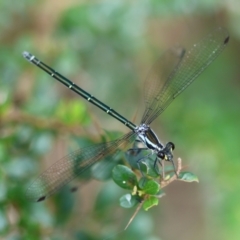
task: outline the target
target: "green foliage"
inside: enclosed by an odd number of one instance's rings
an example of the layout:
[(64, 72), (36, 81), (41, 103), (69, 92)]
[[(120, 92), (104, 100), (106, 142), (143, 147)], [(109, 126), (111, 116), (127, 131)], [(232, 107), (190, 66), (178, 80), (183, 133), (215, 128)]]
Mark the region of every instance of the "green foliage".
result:
[[(125, 208), (130, 208), (134, 206), (138, 203), (143, 202), (143, 209), (147, 211), (154, 206), (158, 205), (159, 198), (165, 195), (163, 191), (162, 192), (161, 186), (163, 183), (164, 187), (176, 179), (177, 180), (188, 182), (194, 182), (194, 181), (198, 182), (198, 178), (192, 173), (188, 172), (180, 172), (177, 177), (173, 169), (169, 172), (164, 170), (164, 179), (162, 174), (154, 175), (155, 180), (152, 179), (153, 177), (150, 173), (156, 172), (154, 164), (152, 162), (151, 170), (147, 171), (146, 176), (142, 177), (138, 180), (137, 176), (131, 169), (126, 166), (118, 165), (113, 168), (112, 174), (112, 178), (116, 184), (120, 187), (124, 189), (131, 190), (131, 194), (127, 194), (123, 195), (120, 199), (120, 205)], [(149, 161), (149, 159), (144, 159), (143, 163)], [(138, 173), (141, 169), (137, 169)]]
[(121, 207), (125, 208), (129, 208), (133, 207), (139, 203), (139, 202), (133, 195), (129, 194), (127, 194), (123, 195), (119, 200), (120, 204)]
[(137, 178), (133, 171), (132, 171), (127, 167), (122, 165), (118, 165), (113, 169), (112, 173), (112, 177), (116, 184), (117, 184), (121, 187), (125, 189), (129, 189), (129, 190), (133, 189), (134, 185), (135, 187), (137, 183)]
[(152, 180), (147, 180), (142, 189), (143, 192), (150, 195), (156, 195), (159, 191), (160, 190), (160, 186), (156, 181)]
[(159, 202), (158, 198), (157, 198), (153, 196), (149, 196), (146, 200), (143, 205), (144, 210), (146, 210), (146, 211), (153, 207), (153, 206), (157, 206), (158, 204), (158, 200)]
[[(19, 1), (2, 1), (0, 3), (0, 194), (0, 239), (122, 239), (189, 239), (193, 236), (197, 239), (239, 239), (239, 172), (240, 168), (239, 153), (239, 71), (238, 61), (239, 29), (239, 14), (233, 2), (231, 6), (237, 11), (230, 11), (228, 2), (210, 1), (191, 2), (187, 1), (123, 1), (71, 4), (68, 0), (55, 5), (52, 1), (23, 0)], [(56, 195), (41, 203), (32, 203), (26, 200), (25, 192), (31, 181), (53, 163), (73, 150), (94, 144), (119, 138), (119, 133), (111, 130), (125, 130), (108, 116), (103, 114), (82, 99), (71, 93), (44, 73), (23, 59), (21, 55), (22, 51), (28, 50), (61, 73), (130, 119), (135, 119), (136, 112), (141, 115), (142, 82), (148, 70), (163, 50), (181, 42), (181, 33), (189, 42), (202, 29), (205, 33), (218, 24), (214, 19), (221, 19), (230, 31), (230, 43), (227, 50), (206, 72), (202, 78), (173, 103), (161, 117), (161, 124), (156, 120), (154, 128), (163, 143), (172, 140), (176, 145), (175, 156), (184, 155), (184, 171), (180, 172), (176, 188), (169, 186), (174, 192), (162, 201), (165, 186), (161, 178), (162, 170), (154, 167), (154, 155), (139, 163), (144, 179), (136, 163), (137, 156), (127, 153), (104, 159), (87, 173), (84, 179), (115, 180), (102, 185), (79, 186), (80, 193), (70, 194), (67, 186)], [(141, 205), (143, 209), (149, 212), (140, 211), (126, 231), (122, 231), (133, 214), (129, 211)], [(198, 178), (186, 169), (197, 173), (200, 179), (199, 188), (193, 184), (190, 192), (180, 181), (198, 182)], [(173, 179), (175, 175), (171, 166), (165, 166), (165, 182)], [(178, 205), (172, 205), (172, 195), (178, 200)], [(170, 212), (166, 202), (175, 210)], [(141, 152), (143, 158), (147, 153)], [(121, 165), (127, 163), (128, 167)]]
[(180, 180), (187, 182), (199, 182), (198, 178), (197, 177), (197, 176), (190, 172), (180, 172), (178, 178)]

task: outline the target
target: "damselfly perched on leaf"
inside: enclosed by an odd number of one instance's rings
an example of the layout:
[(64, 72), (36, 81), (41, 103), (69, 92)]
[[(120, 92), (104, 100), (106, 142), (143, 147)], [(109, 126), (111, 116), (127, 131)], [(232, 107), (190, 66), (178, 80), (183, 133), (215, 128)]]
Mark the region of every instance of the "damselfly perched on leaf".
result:
[[(33, 201), (41, 201), (50, 196), (72, 180), (78, 175), (82, 174), (90, 168), (94, 164), (100, 161), (107, 156), (114, 155), (121, 146), (131, 144), (137, 139), (141, 141), (145, 147), (143, 150), (149, 150), (149, 154), (145, 156), (146, 158), (155, 153), (155, 164), (164, 161), (171, 161), (174, 167), (173, 156), (174, 144), (169, 142), (165, 145), (161, 142), (150, 126), (150, 125), (168, 106), (180, 93), (184, 91), (221, 52), (225, 47), (229, 40), (228, 32), (222, 28), (217, 28), (198, 43), (193, 45), (189, 50), (181, 49), (171, 49), (165, 52), (158, 60), (153, 67), (147, 79), (144, 87), (146, 107), (140, 124), (136, 125), (106, 105), (60, 74), (28, 52), (23, 52), (23, 56), (29, 61), (37, 66), (46, 72), (51, 76), (72, 90), (122, 123), (131, 130), (131, 131), (120, 138), (113, 141), (99, 144), (80, 149), (66, 156), (55, 163), (34, 180), (30, 185), (27, 191), (27, 197)], [(144, 160), (144, 158), (137, 160), (137, 165)]]

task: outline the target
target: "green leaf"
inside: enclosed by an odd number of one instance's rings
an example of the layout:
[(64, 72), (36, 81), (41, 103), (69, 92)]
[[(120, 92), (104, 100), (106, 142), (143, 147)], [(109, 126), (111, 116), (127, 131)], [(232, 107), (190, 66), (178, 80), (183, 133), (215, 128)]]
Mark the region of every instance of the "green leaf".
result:
[[(159, 176), (158, 169), (158, 165), (154, 166), (156, 156), (155, 154), (148, 156), (147, 156), (149, 153), (150, 152), (145, 150), (139, 151), (139, 149), (130, 149), (125, 153), (125, 157), (132, 168), (139, 170), (142, 169), (141, 170), (142, 173), (149, 176), (153, 178), (155, 178)], [(139, 161), (139, 165), (136, 163)], [(140, 161), (138, 160), (142, 159), (142, 161)], [(140, 169), (138, 168), (140, 167)]]
[(159, 199), (157, 197), (153, 196), (149, 196), (149, 198), (147, 198), (143, 204), (143, 208), (146, 212), (147, 211), (154, 206), (158, 205)]
[(142, 189), (146, 194), (155, 195), (159, 192), (160, 188), (160, 186), (156, 181), (152, 180), (147, 180), (143, 187), (143, 189)]
[(148, 180), (148, 178), (144, 177), (143, 177), (139, 180), (138, 185), (138, 186), (141, 190), (142, 188), (143, 190), (144, 186)]
[(180, 172), (179, 177), (178, 175), (178, 180), (184, 181), (187, 182), (199, 182), (198, 177), (194, 174), (190, 172)]
[(127, 189), (132, 190), (135, 185), (136, 187), (137, 183), (137, 178), (135, 174), (132, 170), (127, 167), (123, 165), (119, 165), (115, 166), (112, 172), (112, 177), (116, 184), (125, 189)]
[[(141, 168), (141, 163), (142, 162), (138, 162), (140, 158), (141, 159), (144, 158), (145, 154), (146, 156), (146, 151), (141, 150), (137, 148), (137, 145), (135, 145), (134, 144), (133, 149), (129, 149), (129, 150), (125, 152), (125, 157), (127, 161), (130, 165), (132, 169), (135, 169), (140, 170), (139, 168), (139, 164)], [(143, 165), (144, 169), (142, 167), (141, 169), (144, 174), (146, 172), (145, 165), (144, 167)]]
[(109, 157), (106, 157), (102, 160), (98, 162), (91, 167), (91, 174), (93, 178), (98, 180), (101, 181), (105, 181), (111, 178), (113, 169), (116, 165), (117, 164), (114, 158), (107, 156)]
[(139, 203), (139, 202), (136, 197), (131, 195), (132, 194), (125, 194), (127, 195), (123, 195), (119, 200), (120, 202), (120, 206), (124, 207), (125, 208), (130, 208), (134, 206)]
[(154, 166), (155, 161), (156, 160), (151, 157), (145, 159), (143, 159), (145, 160), (141, 162), (140, 166), (143, 172), (147, 174), (149, 176), (155, 178), (159, 176), (159, 174), (156, 169), (158, 165)]

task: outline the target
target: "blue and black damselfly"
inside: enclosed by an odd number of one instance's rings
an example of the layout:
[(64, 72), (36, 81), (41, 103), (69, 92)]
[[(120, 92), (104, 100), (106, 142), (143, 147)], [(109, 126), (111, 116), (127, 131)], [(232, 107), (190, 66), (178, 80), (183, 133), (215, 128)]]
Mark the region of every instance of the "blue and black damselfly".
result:
[[(144, 157), (148, 157), (154, 153), (156, 157), (153, 164), (160, 163), (161, 166), (161, 161), (171, 161), (176, 172), (173, 160), (174, 143), (169, 142), (165, 145), (161, 143), (154, 131), (151, 129), (150, 125), (168, 106), (180, 93), (184, 91), (221, 52), (225, 47), (229, 40), (228, 32), (223, 28), (217, 28), (198, 43), (193, 45), (189, 50), (181, 49), (171, 49), (165, 52), (154, 65), (146, 81), (145, 88), (145, 101), (146, 107), (140, 125), (137, 126), (78, 86), (39, 60), (29, 52), (23, 52), (23, 56), (29, 61), (37, 66), (54, 78), (66, 86), (122, 123), (131, 130), (131, 131), (120, 138), (110, 142), (102, 143), (80, 149), (70, 154), (56, 162), (33, 181), (27, 190), (27, 198), (33, 201), (42, 201), (57, 191), (76, 177), (86, 171), (93, 165), (108, 156), (116, 153), (118, 149), (139, 139), (145, 146), (144, 150), (149, 150), (149, 154)], [(137, 162), (144, 161), (143, 157)]]

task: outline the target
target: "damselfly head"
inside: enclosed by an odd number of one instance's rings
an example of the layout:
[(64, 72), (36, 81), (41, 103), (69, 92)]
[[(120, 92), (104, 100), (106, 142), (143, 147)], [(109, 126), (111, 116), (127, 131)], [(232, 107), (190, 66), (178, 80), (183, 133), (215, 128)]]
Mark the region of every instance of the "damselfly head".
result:
[(157, 156), (162, 159), (166, 161), (171, 161), (173, 160), (173, 156), (172, 151), (174, 150), (175, 146), (172, 142), (168, 142), (164, 148), (160, 151), (158, 152)]

